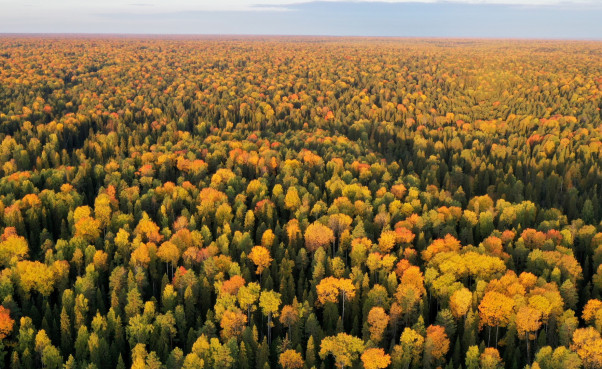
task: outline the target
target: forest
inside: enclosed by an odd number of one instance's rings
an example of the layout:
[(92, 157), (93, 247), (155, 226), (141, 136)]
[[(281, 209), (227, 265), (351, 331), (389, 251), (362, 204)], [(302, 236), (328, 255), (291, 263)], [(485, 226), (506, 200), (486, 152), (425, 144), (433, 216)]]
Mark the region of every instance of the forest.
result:
[(385, 369), (590, 369), (602, 367), (602, 42), (300, 37), (6, 36), (0, 37), (0, 368), (95, 369), (194, 369)]

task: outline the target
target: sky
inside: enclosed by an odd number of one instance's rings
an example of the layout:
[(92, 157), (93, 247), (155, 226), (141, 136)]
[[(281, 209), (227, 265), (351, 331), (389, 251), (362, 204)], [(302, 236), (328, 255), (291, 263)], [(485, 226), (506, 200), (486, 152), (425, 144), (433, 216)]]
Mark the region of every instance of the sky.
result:
[(373, 1), (363, 0), (312, 1), (296, 0), (0, 0), (0, 33), (86, 33), (139, 34), (306, 35), (431, 37), (539, 38), (552, 39), (587, 39), (602, 40), (602, 0), (422, 0), (418, 1), (396, 0)]

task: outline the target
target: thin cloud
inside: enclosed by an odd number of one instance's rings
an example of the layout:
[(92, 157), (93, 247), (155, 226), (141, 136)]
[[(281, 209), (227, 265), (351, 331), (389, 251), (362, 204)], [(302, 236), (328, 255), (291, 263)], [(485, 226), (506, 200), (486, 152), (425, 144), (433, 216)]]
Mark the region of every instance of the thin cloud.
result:
[(397, 36), (435, 37), (439, 36), (472, 37), (602, 39), (602, 2), (540, 0), (480, 0), (436, 1), (432, 0), (412, 1), (395, 0), (367, 1), (241, 0), (229, 0), (194, 3), (190, 0), (171, 0), (169, 5), (152, 0), (124, 3), (119, 0), (105, 0), (93, 3), (80, 0), (58, 0), (27, 8), (23, 3), (0, 1), (0, 33), (120, 33), (181, 34), (251, 34)]

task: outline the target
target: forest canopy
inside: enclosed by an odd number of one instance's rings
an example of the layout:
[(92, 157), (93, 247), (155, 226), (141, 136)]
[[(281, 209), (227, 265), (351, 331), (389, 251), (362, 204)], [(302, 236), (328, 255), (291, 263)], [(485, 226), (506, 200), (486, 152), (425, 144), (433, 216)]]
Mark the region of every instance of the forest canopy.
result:
[(206, 38), (1, 36), (0, 49), (0, 367), (66, 369), (153, 368), (178, 369), (201, 368), (243, 369), (382, 368), (514, 368), (543, 369), (602, 368), (602, 47), (601, 42), (269, 37)]

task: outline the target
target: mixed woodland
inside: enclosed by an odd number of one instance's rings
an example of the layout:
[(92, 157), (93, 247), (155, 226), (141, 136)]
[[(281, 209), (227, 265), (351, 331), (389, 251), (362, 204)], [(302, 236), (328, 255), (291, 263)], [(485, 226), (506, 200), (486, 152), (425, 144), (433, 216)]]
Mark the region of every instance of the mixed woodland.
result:
[(602, 368), (602, 46), (601, 42), (264, 37), (187, 37), (1, 36), (0, 49), (0, 368), (123, 369), (262, 369), (381, 368), (548, 369)]

